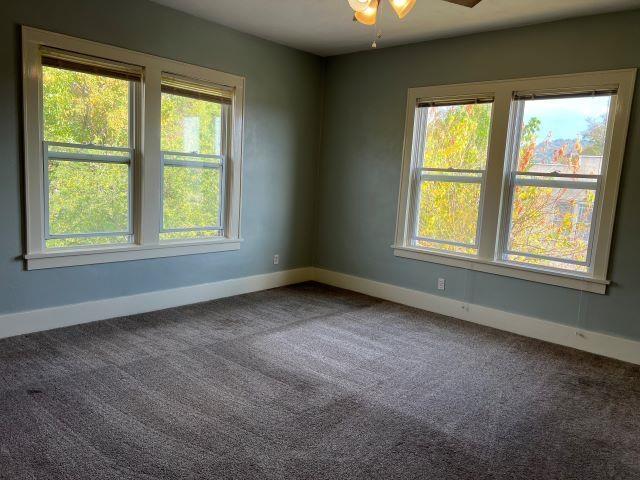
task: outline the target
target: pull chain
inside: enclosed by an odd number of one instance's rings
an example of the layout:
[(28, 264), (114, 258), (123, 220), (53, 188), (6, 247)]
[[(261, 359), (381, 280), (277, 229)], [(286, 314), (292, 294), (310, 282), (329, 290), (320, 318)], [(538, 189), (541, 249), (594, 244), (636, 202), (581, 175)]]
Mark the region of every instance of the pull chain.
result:
[(376, 17), (376, 22), (374, 26), (375, 32), (375, 36), (371, 46), (373, 49), (377, 48), (377, 41), (382, 38), (382, 27), (378, 25), (381, 19), (382, 5), (383, 1), (381, 0), (380, 0), (378, 4), (378, 9)]

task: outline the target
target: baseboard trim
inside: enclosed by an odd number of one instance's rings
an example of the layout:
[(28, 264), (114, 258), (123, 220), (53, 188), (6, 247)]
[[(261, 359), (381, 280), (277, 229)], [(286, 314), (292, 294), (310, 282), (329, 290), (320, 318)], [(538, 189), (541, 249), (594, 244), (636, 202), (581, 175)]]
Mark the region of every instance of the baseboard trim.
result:
[(592, 331), (575, 328), (536, 318), (469, 303), (376, 281), (319, 268), (314, 268), (314, 279), (318, 282), (362, 293), (387, 300), (513, 333), (640, 365), (640, 342)]
[(307, 267), (209, 283), (100, 300), (0, 315), (0, 338), (13, 336), (40, 331), (141, 313), (201, 302), (303, 282), (313, 279), (313, 268)]
[(308, 267), (171, 289), (8, 314), (0, 315), (0, 338), (9, 337), (29, 333), (169, 308), (258, 291), (312, 280), (440, 314), (545, 341), (640, 365), (640, 342), (601, 333), (575, 328), (536, 318), (460, 301), (419, 291), (320, 268)]

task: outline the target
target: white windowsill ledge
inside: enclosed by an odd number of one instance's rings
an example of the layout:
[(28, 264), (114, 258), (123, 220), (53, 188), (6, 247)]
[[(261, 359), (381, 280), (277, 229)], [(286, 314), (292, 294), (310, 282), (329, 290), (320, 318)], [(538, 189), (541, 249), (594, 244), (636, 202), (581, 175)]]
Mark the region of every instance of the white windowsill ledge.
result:
[(45, 252), (33, 253), (24, 255), (28, 271), (32, 270), (73, 266), (107, 263), (198, 254), (239, 250), (242, 240), (238, 239), (222, 239), (224, 240), (171, 243), (166, 243), (155, 245), (124, 245), (94, 248), (87, 248), (71, 250), (53, 250)]
[(605, 294), (610, 281), (603, 279), (598, 279), (572, 274), (568, 274), (540, 269), (525, 267), (494, 261), (489, 261), (452, 254), (443, 254), (410, 247), (393, 245), (394, 255), (399, 257), (435, 263), (498, 275), (511, 277), (541, 283), (599, 294)]

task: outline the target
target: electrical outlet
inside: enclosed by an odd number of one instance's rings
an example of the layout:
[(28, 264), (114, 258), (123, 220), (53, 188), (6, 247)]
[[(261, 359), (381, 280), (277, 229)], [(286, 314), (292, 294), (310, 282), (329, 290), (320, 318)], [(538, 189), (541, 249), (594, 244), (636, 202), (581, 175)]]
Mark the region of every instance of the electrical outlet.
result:
[(445, 290), (445, 279), (443, 278), (438, 278), (437, 286), (438, 290)]
[(274, 265), (278, 265), (279, 263), (279, 254), (274, 254), (273, 257), (273, 263)]

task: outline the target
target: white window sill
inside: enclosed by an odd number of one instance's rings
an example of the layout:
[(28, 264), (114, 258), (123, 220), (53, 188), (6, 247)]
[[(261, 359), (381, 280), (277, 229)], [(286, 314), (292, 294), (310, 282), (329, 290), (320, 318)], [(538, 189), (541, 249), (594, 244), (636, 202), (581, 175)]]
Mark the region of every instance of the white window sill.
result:
[(135, 245), (101, 246), (96, 248), (68, 249), (54, 250), (38, 253), (24, 254), (27, 269), (32, 270), (63, 267), (117, 262), (208, 253), (239, 250), (242, 240), (238, 239), (223, 239), (212, 241), (200, 241), (173, 243), (165, 243), (151, 246)]
[(576, 274), (556, 272), (532, 267), (526, 267), (495, 261), (489, 261), (453, 254), (444, 254), (411, 247), (393, 245), (394, 255), (399, 257), (435, 263), (498, 275), (506, 276), (541, 283), (600, 294), (605, 294), (607, 286), (610, 282), (604, 279), (597, 279)]

